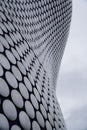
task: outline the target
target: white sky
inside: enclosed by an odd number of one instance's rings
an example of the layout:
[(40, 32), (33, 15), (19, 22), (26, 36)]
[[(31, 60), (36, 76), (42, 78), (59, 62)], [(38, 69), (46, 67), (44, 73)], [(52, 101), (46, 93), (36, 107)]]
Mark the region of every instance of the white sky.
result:
[(67, 128), (69, 130), (87, 130), (87, 0), (73, 0), (73, 12), (71, 26), (70, 33), (67, 44), (65, 50), (64, 56), (63, 57), (59, 75), (58, 79), (57, 88), (57, 96), (66, 122)]

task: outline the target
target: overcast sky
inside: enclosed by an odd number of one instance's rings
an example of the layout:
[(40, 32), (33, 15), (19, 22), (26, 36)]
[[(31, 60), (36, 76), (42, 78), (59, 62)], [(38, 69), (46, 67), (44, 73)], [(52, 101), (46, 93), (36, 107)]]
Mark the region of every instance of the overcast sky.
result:
[(58, 79), (57, 88), (57, 96), (66, 122), (67, 128), (69, 130), (87, 130), (87, 0), (73, 0), (73, 10), (72, 21), (71, 26), (70, 33), (63, 57), (59, 75)]

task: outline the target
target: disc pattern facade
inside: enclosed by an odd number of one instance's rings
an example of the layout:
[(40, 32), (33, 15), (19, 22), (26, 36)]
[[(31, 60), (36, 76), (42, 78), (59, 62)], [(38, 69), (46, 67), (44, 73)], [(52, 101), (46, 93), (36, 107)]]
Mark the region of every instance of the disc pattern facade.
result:
[(56, 97), (56, 89), (55, 84), (57, 75), (61, 61), (69, 30), (70, 22), (71, 20), (72, 4), (70, 0), (0, 0), (0, 130), (66, 130), (66, 128), (61, 110)]

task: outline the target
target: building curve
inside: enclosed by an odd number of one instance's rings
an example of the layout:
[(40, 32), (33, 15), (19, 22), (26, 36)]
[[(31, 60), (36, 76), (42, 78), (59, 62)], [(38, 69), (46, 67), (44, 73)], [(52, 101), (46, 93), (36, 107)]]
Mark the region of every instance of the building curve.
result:
[(71, 19), (72, 9), (72, 4), (71, 0), (0, 0), (0, 130), (66, 130), (66, 128), (62, 113), (56, 97), (56, 80), (58, 73), (62, 57), (66, 43), (69, 31)]

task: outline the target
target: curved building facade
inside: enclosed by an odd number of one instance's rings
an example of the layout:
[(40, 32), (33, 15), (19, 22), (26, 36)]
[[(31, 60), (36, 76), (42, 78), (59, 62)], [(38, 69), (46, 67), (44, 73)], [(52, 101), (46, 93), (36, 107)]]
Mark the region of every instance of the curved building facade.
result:
[(0, 0), (0, 130), (66, 130), (66, 128), (61, 110), (56, 97), (56, 80), (58, 73), (63, 53), (66, 43), (69, 31), (70, 23), (71, 19), (72, 5), (71, 0)]

